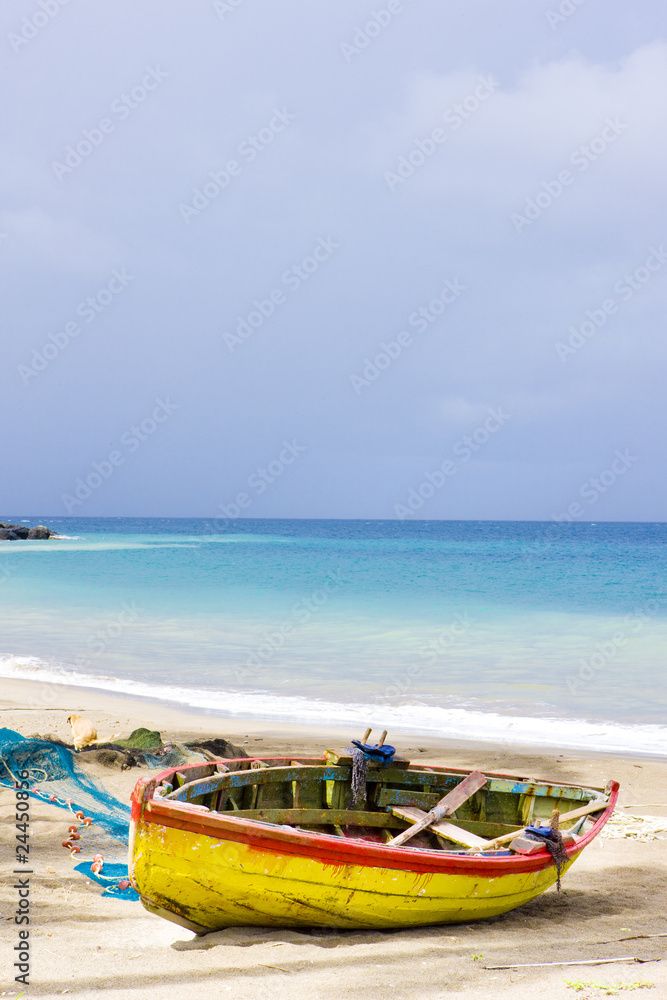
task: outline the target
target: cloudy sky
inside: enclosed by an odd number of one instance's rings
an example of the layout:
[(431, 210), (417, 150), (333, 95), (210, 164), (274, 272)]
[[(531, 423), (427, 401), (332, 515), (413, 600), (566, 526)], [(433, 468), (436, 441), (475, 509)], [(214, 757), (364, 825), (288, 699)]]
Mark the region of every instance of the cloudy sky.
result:
[(1, 515), (232, 515), (301, 517), (549, 519), (569, 511), (582, 520), (665, 520), (665, 388), (667, 43), (662, 3), (590, 0), (336, 0), (141, 0), (68, 0), (4, 0), (0, 17), (4, 103), (1, 151), (0, 269), (3, 295), (0, 383), (3, 435)]

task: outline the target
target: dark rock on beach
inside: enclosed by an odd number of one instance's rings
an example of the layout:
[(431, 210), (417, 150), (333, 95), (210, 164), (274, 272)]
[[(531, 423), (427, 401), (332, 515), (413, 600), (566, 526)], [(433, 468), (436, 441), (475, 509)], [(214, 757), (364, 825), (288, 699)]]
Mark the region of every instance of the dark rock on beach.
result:
[(221, 738), (186, 743), (187, 747), (192, 751), (197, 752), (205, 751), (217, 757), (230, 759), (239, 758), (247, 758), (248, 754), (243, 750), (226, 740)]
[[(108, 767), (123, 770), (135, 767), (160, 767), (160, 759), (164, 758), (163, 767), (179, 766), (183, 764), (194, 763), (203, 756), (207, 760), (242, 758), (247, 758), (248, 754), (230, 742), (221, 738), (185, 743), (171, 742), (163, 745), (159, 732), (152, 732), (146, 729), (140, 729), (134, 731), (128, 739), (85, 747), (76, 753), (77, 761), (82, 764), (92, 762)], [(238, 770), (241, 764), (230, 766), (230, 770)], [(68, 744), (63, 745), (74, 752), (74, 747)]]
[(131, 753), (121, 751), (108, 747), (100, 748), (85, 748), (77, 754), (77, 760), (81, 763), (94, 763), (109, 768), (114, 768), (120, 770), (124, 770), (130, 767), (139, 766), (139, 761), (135, 759)]
[(5, 522), (0, 521), (0, 540), (47, 539), (51, 537), (57, 537), (56, 533), (47, 527), (41, 525), (31, 528), (24, 525)]

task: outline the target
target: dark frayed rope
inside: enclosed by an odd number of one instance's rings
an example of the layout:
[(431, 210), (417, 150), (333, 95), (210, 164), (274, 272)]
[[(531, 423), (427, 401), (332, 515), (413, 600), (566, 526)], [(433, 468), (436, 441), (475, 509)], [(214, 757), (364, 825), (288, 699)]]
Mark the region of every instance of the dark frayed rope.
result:
[(526, 831), (526, 836), (530, 839), (542, 842), (550, 854), (557, 871), (557, 879), (556, 883), (557, 891), (561, 892), (561, 874), (563, 866), (568, 862), (569, 858), (563, 842), (562, 836), (559, 831), (554, 831), (549, 828), (540, 827), (542, 828), (529, 827)]
[(352, 746), (347, 748), (352, 757), (352, 773), (351, 788), (352, 792), (351, 803), (353, 809), (359, 802), (366, 800), (366, 785), (368, 766), (368, 760), (363, 751), (356, 747)]
[(552, 858), (557, 871), (557, 879), (556, 883), (557, 891), (561, 892), (561, 874), (562, 868), (568, 860), (568, 855), (564, 845), (560, 832), (554, 834), (554, 840), (549, 839), (545, 840), (545, 845)]

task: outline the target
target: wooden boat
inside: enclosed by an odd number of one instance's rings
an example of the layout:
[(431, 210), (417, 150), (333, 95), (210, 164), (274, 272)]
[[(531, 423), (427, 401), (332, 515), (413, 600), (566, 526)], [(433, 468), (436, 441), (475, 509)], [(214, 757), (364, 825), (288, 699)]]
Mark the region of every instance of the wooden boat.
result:
[[(522, 832), (527, 826), (546, 825), (559, 809), (565, 871), (600, 831), (613, 812), (620, 785), (612, 780), (603, 790), (492, 773), (475, 777), (457, 768), (419, 766), (401, 760), (369, 766), (365, 798), (351, 807), (351, 757), (347, 751), (327, 751), (322, 758), (247, 758), (171, 769), (139, 781), (133, 794), (129, 852), (130, 877), (146, 909), (202, 934), (233, 925), (320, 926), (343, 928), (392, 928), (476, 920), (507, 912), (541, 894), (557, 880), (553, 857), (539, 838)], [(453, 795), (455, 800), (432, 816), (431, 809)]]

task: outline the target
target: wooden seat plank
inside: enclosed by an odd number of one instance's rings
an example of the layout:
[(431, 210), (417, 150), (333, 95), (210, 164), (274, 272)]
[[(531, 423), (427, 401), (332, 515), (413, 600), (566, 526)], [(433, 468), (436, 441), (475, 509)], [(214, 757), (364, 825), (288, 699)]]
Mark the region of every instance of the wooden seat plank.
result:
[(249, 819), (281, 825), (286, 824), (343, 826), (352, 825), (359, 825), (398, 830), (404, 828), (404, 822), (386, 812), (378, 812), (331, 808), (323, 809), (306, 808), (272, 807), (245, 809), (234, 812), (225, 810), (223, 814), (242, 819)]
[[(428, 828), (439, 836), (455, 843), (470, 847), (480, 847), (486, 844), (486, 840), (452, 823), (442, 820), (431, 824)], [(425, 818), (428, 814), (417, 807), (398, 807), (391, 807), (392, 814), (398, 818), (403, 819), (410, 823), (416, 823)]]
[[(567, 821), (577, 819), (589, 815), (594, 812), (601, 811), (607, 807), (608, 802), (604, 800), (593, 800), (586, 805), (560, 815), (559, 820), (560, 823)], [(519, 836), (526, 827), (525, 826), (510, 833), (488, 841), (487, 846), (502, 844), (511, 842), (514, 838)]]
[(440, 801), (433, 809), (411, 827), (391, 840), (387, 846), (398, 847), (426, 828), (450, 815), (488, 782), (486, 776), (478, 771), (473, 771), (445, 796)]

